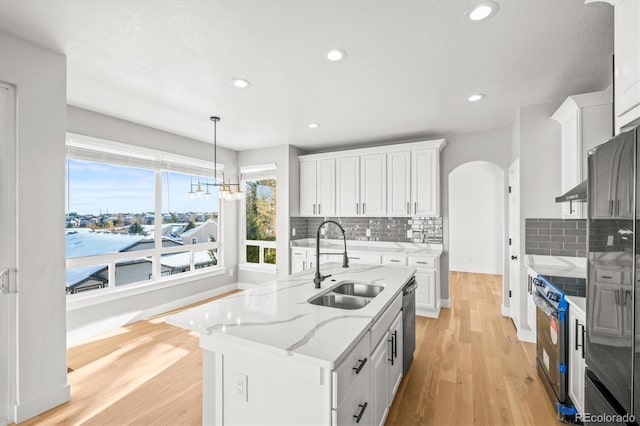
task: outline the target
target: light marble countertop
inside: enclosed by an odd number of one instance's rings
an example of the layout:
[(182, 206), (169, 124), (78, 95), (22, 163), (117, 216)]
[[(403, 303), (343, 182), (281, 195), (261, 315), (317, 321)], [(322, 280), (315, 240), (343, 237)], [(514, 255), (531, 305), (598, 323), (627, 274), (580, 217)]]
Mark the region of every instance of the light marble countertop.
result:
[(537, 274), (563, 277), (586, 278), (586, 258), (550, 256), (526, 255), (526, 266)]
[[(416, 268), (400, 267), (355, 265), (345, 269), (335, 262), (321, 266), (322, 275), (334, 274), (323, 282), (321, 289), (315, 289), (312, 279), (315, 271), (305, 271), (287, 278), (271, 282), (167, 317), (167, 323), (200, 333), (201, 339), (210, 338), (228, 340), (287, 356), (325, 368), (332, 369), (342, 361), (352, 348), (401, 291), (403, 286), (415, 272)], [(377, 284), (386, 288), (362, 309), (348, 310), (319, 306), (308, 303), (309, 299), (344, 280), (350, 280)]]
[[(413, 243), (403, 243), (351, 240), (347, 240), (347, 249), (348, 253), (361, 253), (390, 254), (400, 254), (410, 256), (426, 256), (439, 257), (443, 251), (443, 246), (439, 244)], [(322, 251), (341, 252), (344, 250), (344, 245), (343, 240), (335, 239), (321, 239), (320, 246)], [(303, 239), (291, 241), (291, 248), (310, 248), (315, 249), (315, 239)]]
[(585, 314), (586, 310), (586, 297), (570, 296), (565, 296), (565, 300), (566, 299), (570, 305), (570, 306), (578, 309), (582, 311), (583, 315)]

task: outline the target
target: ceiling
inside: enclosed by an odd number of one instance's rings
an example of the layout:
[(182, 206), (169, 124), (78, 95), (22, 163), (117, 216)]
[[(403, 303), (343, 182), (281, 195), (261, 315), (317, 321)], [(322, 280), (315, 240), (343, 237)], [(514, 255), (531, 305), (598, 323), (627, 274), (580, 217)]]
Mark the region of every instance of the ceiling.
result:
[[(499, 13), (486, 21), (472, 22), (463, 17), (472, 0), (273, 0), (199, 1), (7, 0), (0, 2), (0, 29), (68, 55), (68, 100), (70, 104), (212, 143), (211, 114), (219, 115), (218, 144), (238, 150), (289, 144), (312, 150), (492, 129), (510, 125), (518, 107), (603, 89), (611, 83), (611, 56), (613, 52), (613, 8), (604, 2), (585, 5), (583, 0), (499, 0)], [(334, 46), (348, 51), (346, 60), (332, 64), (324, 56)], [(248, 89), (236, 89), (230, 81), (238, 76), (252, 82)], [(477, 92), (487, 93), (486, 100), (468, 103), (467, 96)], [(317, 130), (306, 127), (309, 122), (319, 122)]]

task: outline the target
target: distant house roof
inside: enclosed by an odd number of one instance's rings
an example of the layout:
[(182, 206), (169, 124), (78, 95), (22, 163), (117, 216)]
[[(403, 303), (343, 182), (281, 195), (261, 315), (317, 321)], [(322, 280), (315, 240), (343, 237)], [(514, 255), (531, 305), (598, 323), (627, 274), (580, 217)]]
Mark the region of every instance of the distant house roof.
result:
[(196, 233), (205, 227), (211, 224), (213, 224), (217, 226), (217, 222), (211, 219), (209, 219), (194, 228), (192, 228), (189, 230), (182, 233), (181, 236), (183, 239), (188, 238), (192, 235)]
[(68, 232), (65, 237), (66, 247), (66, 258), (72, 258), (99, 255), (124, 251), (147, 237), (140, 235), (121, 234), (102, 232)]
[[(181, 268), (190, 266), (190, 255), (189, 251), (184, 253), (180, 253), (163, 255), (161, 257), (161, 265), (172, 268)], [(194, 252), (194, 261), (195, 265), (203, 265), (213, 261), (208, 252)]]

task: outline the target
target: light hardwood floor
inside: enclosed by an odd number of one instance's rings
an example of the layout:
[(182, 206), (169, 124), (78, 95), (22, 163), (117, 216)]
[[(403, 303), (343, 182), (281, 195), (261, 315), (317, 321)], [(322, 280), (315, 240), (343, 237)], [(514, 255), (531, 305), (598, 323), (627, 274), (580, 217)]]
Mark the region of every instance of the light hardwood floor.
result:
[[(558, 425), (553, 407), (544, 390), (535, 369), (535, 345), (518, 341), (512, 321), (500, 315), (501, 276), (452, 272), (450, 278), (452, 308), (442, 310), (437, 320), (418, 317), (416, 327), (416, 350), (414, 362), (402, 382), (386, 423), (390, 425)], [(163, 323), (167, 314), (138, 322), (69, 349), (68, 358), (71, 401), (21, 424), (24, 425), (54, 424), (71, 425), (81, 424), (96, 425), (196, 425), (201, 423), (201, 377), (202, 359), (196, 334)]]

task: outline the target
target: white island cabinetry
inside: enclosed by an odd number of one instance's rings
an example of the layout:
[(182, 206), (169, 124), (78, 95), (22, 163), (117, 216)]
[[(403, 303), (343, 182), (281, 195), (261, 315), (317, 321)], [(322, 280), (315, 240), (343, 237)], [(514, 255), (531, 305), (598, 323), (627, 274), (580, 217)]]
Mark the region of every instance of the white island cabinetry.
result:
[[(366, 425), (382, 423), (402, 377), (402, 289), (415, 273), (415, 269), (407, 267), (367, 266), (353, 266), (345, 270), (337, 264), (326, 264), (321, 272), (332, 276), (323, 282), (321, 289), (314, 289), (311, 273), (303, 273), (257, 287), (168, 317), (168, 323), (198, 332), (203, 353), (203, 424), (227, 425), (246, 424), (275, 425)], [(339, 285), (343, 280), (380, 284), (384, 289), (362, 308), (349, 310), (313, 305), (308, 300)], [(375, 398), (382, 391), (386, 398)]]

